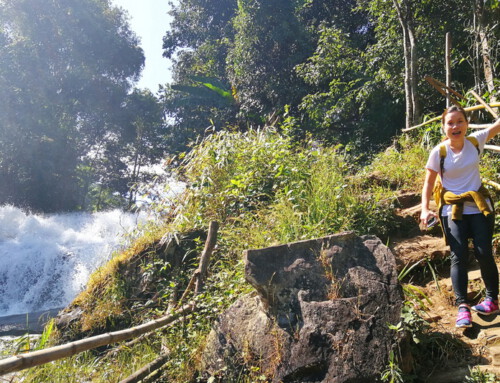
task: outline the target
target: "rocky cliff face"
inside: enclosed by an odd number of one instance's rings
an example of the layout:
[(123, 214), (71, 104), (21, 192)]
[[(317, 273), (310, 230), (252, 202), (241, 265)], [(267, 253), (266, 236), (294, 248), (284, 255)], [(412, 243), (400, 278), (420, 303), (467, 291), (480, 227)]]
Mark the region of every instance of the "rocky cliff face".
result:
[(254, 371), (274, 382), (376, 382), (386, 365), (389, 352), (394, 343), (394, 334), (387, 325), (398, 323), (403, 300), (397, 277), (395, 258), (388, 248), (376, 237), (359, 237), (351, 233), (344, 233), (318, 239), (299, 242), (257, 250), (248, 250), (245, 254), (247, 280), (255, 287), (256, 292), (240, 299), (221, 316), (217, 325), (211, 333), (202, 356), (202, 375), (207, 378), (213, 376), (222, 381), (236, 381), (242, 369)]

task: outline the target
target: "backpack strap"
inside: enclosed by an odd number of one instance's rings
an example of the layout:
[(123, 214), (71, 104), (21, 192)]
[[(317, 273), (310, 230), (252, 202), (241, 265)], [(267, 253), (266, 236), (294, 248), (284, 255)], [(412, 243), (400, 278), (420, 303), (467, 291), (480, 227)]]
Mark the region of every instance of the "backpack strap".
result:
[[(441, 178), (443, 177), (444, 167), (444, 161), (446, 157), (447, 153), (446, 147), (445, 144), (442, 144), (439, 149), (440, 157), (440, 172)], [(479, 156), (480, 154), (479, 143), (476, 137), (472, 136), (467, 136), (466, 139), (474, 145), (478, 153)]]
[(440, 172), (441, 178), (443, 178), (444, 168), (444, 162), (447, 154), (447, 150), (445, 144), (442, 144), (439, 149), (440, 159)]
[(479, 156), (480, 154), (479, 143), (476, 137), (472, 136), (467, 136), (466, 139), (474, 145), (478, 153)]

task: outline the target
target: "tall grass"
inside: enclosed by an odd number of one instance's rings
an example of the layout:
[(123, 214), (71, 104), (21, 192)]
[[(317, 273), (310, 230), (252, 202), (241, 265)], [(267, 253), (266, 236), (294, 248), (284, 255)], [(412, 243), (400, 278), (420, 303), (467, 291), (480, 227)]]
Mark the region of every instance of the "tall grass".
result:
[(429, 148), (422, 144), (421, 139), (417, 139), (409, 135), (403, 135), (391, 146), (384, 151), (376, 155), (371, 164), (365, 168), (365, 172), (372, 173), (376, 173), (377, 177), (381, 178), (390, 184), (392, 188), (402, 191), (408, 191), (419, 192), (422, 187), (425, 173), (424, 169), (429, 153)]
[(161, 343), (158, 338), (151, 342), (144, 342), (127, 349), (122, 352), (107, 354), (100, 354), (96, 352), (88, 351), (72, 357), (63, 359), (27, 370), (20, 381), (29, 382), (73, 383), (88, 382), (99, 383), (118, 382), (132, 374), (137, 370), (154, 360), (160, 351), (161, 347)]
[(394, 199), (394, 192), (387, 188), (365, 184), (362, 178), (356, 177), (359, 167), (354, 158), (342, 147), (324, 147), (312, 142), (298, 144), (271, 128), (262, 130), (250, 130), (246, 132), (221, 132), (211, 136), (189, 154), (182, 169), (183, 175), (190, 185), (189, 195), (176, 220), (186, 225), (207, 225), (209, 220), (218, 220), (228, 229), (235, 230), (238, 234), (239, 241), (245, 247), (263, 246), (270, 243), (291, 241), (320, 236), (344, 230), (353, 230), (359, 233), (387, 234), (391, 229), (391, 205)]

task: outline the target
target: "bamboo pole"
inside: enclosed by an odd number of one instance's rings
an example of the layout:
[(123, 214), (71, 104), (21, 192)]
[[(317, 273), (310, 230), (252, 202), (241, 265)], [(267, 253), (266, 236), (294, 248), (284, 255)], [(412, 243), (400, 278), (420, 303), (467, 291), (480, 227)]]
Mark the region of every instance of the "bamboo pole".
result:
[(162, 355), (133, 374), (126, 378), (120, 381), (119, 383), (136, 383), (142, 380), (152, 373), (159, 369), (166, 363), (169, 358), (170, 354)]
[(405, 128), (401, 130), (404, 132), (405, 132), (421, 127), (433, 122), (439, 121), (441, 118), (441, 116), (437, 116), (418, 125), (409, 128)]
[(469, 124), (468, 127), (472, 129), (484, 129), (489, 127), (493, 124)]
[(486, 145), (485, 144), (484, 149), (492, 150), (496, 152), (500, 152), (500, 146), (492, 145)]
[(29, 368), (54, 361), (63, 358), (75, 355), (88, 350), (133, 338), (167, 325), (184, 315), (195, 311), (195, 305), (191, 303), (182, 307), (174, 313), (132, 328), (104, 334), (84, 339), (70, 343), (11, 357), (0, 361), (0, 375)]
[[(151, 331), (129, 341), (114, 348), (110, 350), (105, 354), (103, 358), (113, 357), (115, 356), (121, 351), (132, 348), (132, 347), (145, 340), (146, 340), (153, 335), (155, 335), (155, 331)], [(173, 326), (179, 323), (181, 323), (186, 319), (183, 317), (181, 317), (168, 324), (171, 326)]]
[(500, 184), (496, 182), (483, 178), (482, 180), (484, 183), (489, 185), (493, 187), (498, 190), (500, 190)]
[(498, 114), (481, 98), (474, 90), (470, 90), (470, 93), (477, 99), (480, 104), (484, 106), (489, 113), (496, 119), (498, 119)]
[(436, 80), (429, 76), (425, 76), (425, 80), (447, 99), (447, 105), (450, 100), (454, 104), (458, 106), (462, 106), (461, 105), (455, 98), (451, 97), (451, 93), (455, 95), (459, 98), (464, 99), (464, 97), (446, 85)]
[[(441, 118), (441, 116), (436, 116), (438, 117), (433, 118), (413, 127), (407, 128), (402, 129), (403, 132), (409, 131), (423, 126), (433, 122), (439, 121)], [(481, 105), (477, 105), (470, 107), (464, 108), (465, 111), (468, 112), (483, 109), (485, 108), (484, 105), (479, 104)], [(500, 107), (500, 102), (496, 102), (494, 103), (490, 103), (489, 106), (492, 107)]]
[(159, 379), (161, 374), (162, 369), (158, 369), (154, 371), (151, 374), (144, 378), (141, 382), (144, 383), (151, 383), (158, 382)]

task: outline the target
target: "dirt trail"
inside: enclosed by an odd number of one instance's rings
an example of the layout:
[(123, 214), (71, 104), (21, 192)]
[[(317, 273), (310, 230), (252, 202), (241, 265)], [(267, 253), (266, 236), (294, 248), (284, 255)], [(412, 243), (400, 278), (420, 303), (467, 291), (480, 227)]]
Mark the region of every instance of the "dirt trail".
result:
[[(444, 242), (440, 228), (436, 227), (430, 232), (422, 232), (418, 227), (418, 220), (420, 213), (420, 207), (417, 196), (404, 196), (400, 201), (402, 208), (396, 212), (404, 224), (399, 238), (391, 240), (390, 246), (397, 259), (400, 271), (406, 265), (412, 265), (419, 261), (423, 265), (426, 259), (430, 261), (438, 274), (438, 284), (433, 280), (428, 267), (419, 269), (421, 281), (415, 279), (410, 282), (420, 287), (433, 304), (427, 307), (426, 319), (431, 325), (434, 330), (465, 346), (466, 352), (458, 357), (451, 357), (449, 362), (439, 371), (430, 372), (428, 382), (439, 383), (445, 383), (464, 382), (466, 377), (470, 374), (470, 368), (477, 367), (482, 370), (494, 373), (500, 383), (500, 315), (482, 316), (473, 313), (473, 327), (465, 330), (455, 328), (455, 322), (457, 310), (454, 304), (454, 297), (449, 272), (448, 249)], [(481, 299), (483, 285), (477, 265), (472, 256), (469, 271), (469, 297), (472, 303)], [(497, 268), (500, 261), (497, 256)]]

